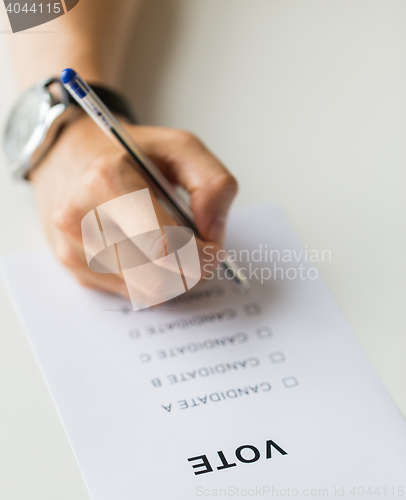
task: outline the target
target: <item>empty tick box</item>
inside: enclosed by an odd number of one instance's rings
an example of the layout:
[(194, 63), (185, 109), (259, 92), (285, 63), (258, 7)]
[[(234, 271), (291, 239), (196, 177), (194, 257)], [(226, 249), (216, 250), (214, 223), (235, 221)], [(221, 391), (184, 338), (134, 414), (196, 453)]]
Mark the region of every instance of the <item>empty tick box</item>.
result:
[(257, 303), (250, 303), (243, 306), (245, 307), (243, 307), (245, 314), (248, 316), (255, 316), (261, 313), (262, 311), (260, 305)]
[(278, 352), (273, 352), (269, 354), (269, 357), (272, 363), (281, 363), (285, 361), (286, 359), (285, 355), (280, 351), (276, 351)]
[(271, 328), (267, 326), (266, 326), (255, 329), (255, 332), (258, 338), (263, 339), (269, 338), (273, 336), (273, 332)]
[(291, 376), (281, 379), (284, 385), (286, 388), (290, 388), (294, 387), (298, 385), (298, 382), (296, 378), (297, 377)]

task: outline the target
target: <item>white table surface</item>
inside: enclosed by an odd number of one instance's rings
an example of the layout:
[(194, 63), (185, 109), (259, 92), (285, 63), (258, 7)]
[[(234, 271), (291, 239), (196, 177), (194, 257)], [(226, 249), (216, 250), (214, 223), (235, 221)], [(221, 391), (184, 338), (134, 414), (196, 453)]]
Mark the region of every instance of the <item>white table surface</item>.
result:
[[(236, 206), (270, 200), (282, 204), (303, 244), (313, 250), (331, 249), (333, 261), (320, 264), (319, 268), (359, 340), (401, 411), (406, 415), (406, 195), (405, 141), (406, 133), (406, 2), (395, 0), (148, 0), (135, 34), (126, 81), (126, 91), (132, 98), (142, 122), (184, 128), (199, 135), (241, 181)], [(3, 285), (0, 288), (0, 498), (18, 500), (86, 500), (89, 496), (60, 420)], [(13, 185), (0, 168), (0, 254), (37, 249), (45, 245), (29, 185)], [(0, 33), (1, 94), (0, 113), (1, 123), (15, 93), (6, 52), (7, 37), (49, 36), (50, 44), (57, 33), (12, 35)]]

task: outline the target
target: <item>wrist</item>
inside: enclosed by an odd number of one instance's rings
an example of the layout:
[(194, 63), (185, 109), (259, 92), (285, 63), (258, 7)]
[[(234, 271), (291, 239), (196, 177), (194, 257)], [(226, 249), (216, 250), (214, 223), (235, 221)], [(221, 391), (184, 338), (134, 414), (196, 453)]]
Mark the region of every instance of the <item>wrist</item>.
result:
[[(63, 86), (58, 78), (53, 77), (39, 82), (21, 95), (11, 111), (5, 128), (4, 141), (4, 150), (9, 163), (9, 169), (13, 176), (19, 178), (33, 178), (28, 175), (30, 171), (35, 169), (53, 147), (69, 122), (81, 115), (85, 115), (84, 111)], [(136, 120), (129, 104), (122, 96), (106, 87), (92, 85), (92, 89), (112, 112), (131, 124), (135, 124)], [(87, 141), (88, 137), (83, 135), (82, 140)], [(93, 128), (97, 129), (96, 125), (92, 124)], [(29, 123), (29, 128), (25, 125)]]
[[(39, 180), (42, 178), (44, 172), (51, 170), (57, 170), (59, 175), (66, 171), (71, 169), (71, 165), (75, 167), (72, 171), (77, 170), (77, 165), (83, 163), (83, 158), (82, 149), (84, 149), (83, 142), (87, 142), (92, 141), (92, 134), (93, 130), (91, 118), (84, 112), (78, 109), (77, 115), (71, 120), (62, 126), (55, 140), (46, 153), (36, 165), (27, 174), (27, 180), (35, 184)], [(85, 135), (86, 139), (82, 139)]]

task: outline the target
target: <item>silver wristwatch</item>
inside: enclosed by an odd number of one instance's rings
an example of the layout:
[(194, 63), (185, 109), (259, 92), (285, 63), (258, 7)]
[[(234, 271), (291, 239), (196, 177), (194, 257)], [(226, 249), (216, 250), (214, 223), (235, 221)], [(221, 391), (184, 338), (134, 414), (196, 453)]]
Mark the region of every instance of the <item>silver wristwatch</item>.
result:
[[(3, 148), (8, 164), (8, 168), (13, 176), (20, 179), (27, 178), (28, 173), (38, 164), (53, 144), (63, 125), (82, 112), (80, 108), (64, 87), (58, 77), (52, 77), (40, 81), (34, 86), (23, 93), (14, 105), (10, 113), (5, 127), (3, 139)], [(136, 124), (137, 120), (128, 101), (121, 95), (115, 91), (104, 86), (96, 85), (90, 85), (93, 90), (112, 112), (119, 115), (131, 124)]]
[(49, 78), (42, 80), (22, 94), (12, 108), (6, 123), (3, 139), (3, 148), (8, 164), (8, 168), (15, 178), (26, 178), (29, 171), (36, 166), (54, 142), (61, 127), (77, 113), (79, 108), (71, 103), (67, 92), (58, 78)]

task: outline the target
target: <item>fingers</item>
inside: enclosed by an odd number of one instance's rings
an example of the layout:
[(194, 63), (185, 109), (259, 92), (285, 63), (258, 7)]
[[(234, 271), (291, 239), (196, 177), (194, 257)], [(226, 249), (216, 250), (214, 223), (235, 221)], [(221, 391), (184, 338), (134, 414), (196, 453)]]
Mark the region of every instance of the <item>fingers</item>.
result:
[(190, 194), (191, 204), (198, 228), (206, 240), (223, 243), (226, 218), (231, 204), (237, 192), (238, 187), (235, 179), (214, 155), (193, 135), (185, 131), (152, 127), (139, 127), (137, 131), (137, 139), (145, 151), (161, 168), (172, 181), (184, 187)]
[[(153, 305), (167, 298), (171, 298), (177, 289), (179, 293), (185, 291), (184, 283), (179, 272), (178, 262), (173, 252), (184, 246), (192, 237), (168, 230), (176, 224), (146, 188), (146, 184), (124, 157), (115, 152), (90, 164), (83, 172), (78, 191), (59, 206), (53, 218), (57, 233), (55, 246), (57, 255), (63, 264), (71, 270), (79, 282), (89, 287), (110, 291), (128, 297), (127, 288), (130, 289), (131, 300), (148, 305)], [(188, 265), (182, 267), (184, 281), (196, 283), (200, 278), (200, 267), (198, 276), (196, 267)], [(85, 230), (87, 226), (84, 222), (90, 217), (94, 223), (90, 232)], [(202, 255), (204, 245), (203, 241), (197, 241), (198, 251)], [(102, 228), (104, 241), (100, 247), (100, 232)], [(140, 230), (139, 224), (145, 224), (145, 230)], [(142, 265), (148, 263), (153, 263), (147, 267)], [(138, 227), (138, 231), (134, 231), (134, 225)]]
[(90, 270), (87, 263), (82, 245), (78, 245), (76, 241), (63, 234), (57, 236), (55, 247), (55, 253), (60, 262), (71, 272), (78, 283), (87, 288), (105, 291), (117, 294), (124, 297), (128, 298), (128, 292), (122, 275), (118, 274), (101, 274)]
[[(179, 263), (175, 258), (173, 248), (178, 248), (169, 233), (162, 238), (164, 228), (177, 225), (150, 192), (156, 220), (154, 225), (146, 222), (145, 227), (152, 230), (139, 231), (140, 235), (135, 238), (133, 228), (148, 211), (139, 206), (123, 205), (124, 196), (147, 190), (148, 186), (127, 157), (112, 148), (107, 148), (85, 166), (76, 171), (71, 191), (53, 211), (51, 240), (61, 261), (72, 271), (79, 282), (88, 287), (112, 292), (128, 298), (128, 289), (132, 298), (149, 305), (156, 304), (156, 296), (165, 297), (165, 292), (170, 299), (178, 288), (182, 294), (186, 282), (196, 282), (192, 267), (185, 267), (183, 275), (179, 276)], [(204, 238), (213, 242), (222, 242), (224, 235), (225, 219), (237, 189), (236, 181), (220, 162), (212, 155), (198, 139), (183, 131), (145, 127), (137, 127), (129, 129), (144, 150), (172, 181), (186, 188), (190, 194), (192, 207), (198, 227)], [(120, 261), (128, 256), (131, 266), (122, 267), (95, 272), (88, 254), (83, 248), (82, 231), (82, 220), (90, 212), (97, 222), (96, 233), (103, 229), (104, 247), (115, 247), (107, 241), (109, 233), (114, 244), (120, 240)], [(207, 247), (204, 242), (196, 240), (199, 257), (214, 266), (216, 262), (214, 258), (221, 246), (216, 243)], [(101, 253), (96, 244), (90, 254), (94, 256)], [(154, 263), (153, 267), (142, 269), (142, 263)], [(136, 250), (140, 259), (134, 264)], [(202, 268), (208, 274), (207, 265)], [(134, 268), (134, 272), (125, 272)], [(117, 243), (115, 251), (119, 252)]]

